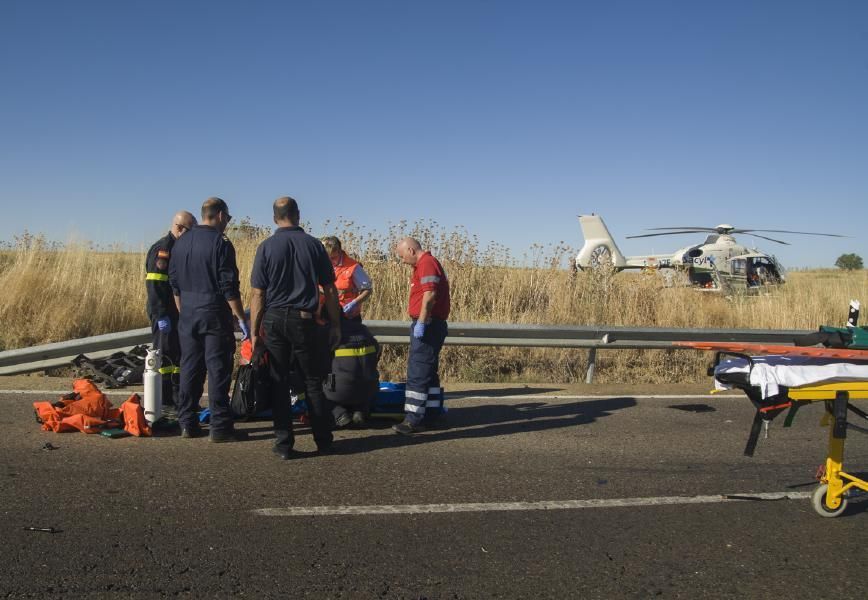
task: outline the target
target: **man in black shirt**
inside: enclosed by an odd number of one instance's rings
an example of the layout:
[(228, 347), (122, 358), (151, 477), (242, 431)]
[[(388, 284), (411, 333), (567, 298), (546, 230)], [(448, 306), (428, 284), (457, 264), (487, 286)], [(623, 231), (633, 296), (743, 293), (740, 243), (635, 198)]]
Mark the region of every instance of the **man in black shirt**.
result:
[(179, 211), (174, 216), (169, 232), (150, 247), (146, 257), (147, 314), (151, 325), (153, 338), (152, 347), (161, 351), (162, 363), (160, 370), (162, 377), (162, 402), (166, 405), (177, 405), (179, 396), (180, 350), (178, 330), (178, 313), (168, 275), (169, 262), (174, 244), (177, 239), (196, 224), (196, 219), (188, 211)]
[(235, 434), (229, 403), (229, 395), (235, 347), (233, 314), (244, 336), (248, 335), (240, 293), (238, 271), (234, 246), (223, 233), (231, 218), (226, 202), (213, 196), (203, 203), (201, 214), (203, 224), (195, 226), (175, 243), (173, 255), (169, 265), (169, 278), (180, 314), (179, 327), (181, 350), (181, 377), (178, 410), (178, 420), (182, 428), (182, 437), (197, 437), (201, 434), (195, 409), (201, 397), (207, 370), (210, 414), (210, 441), (215, 442), (233, 441), (240, 438)]
[(261, 243), (257, 250), (251, 276), (251, 340), (254, 352), (258, 344), (264, 344), (269, 354), (270, 395), (276, 441), (273, 450), (281, 458), (290, 459), (294, 442), (290, 408), (290, 388), (306, 392), (314, 440), (319, 452), (327, 452), (332, 444), (331, 407), (322, 390), (323, 369), (320, 344), (315, 317), (319, 301), (319, 285), (322, 289), (330, 324), (328, 343), (332, 351), (340, 341), (340, 314), (333, 267), (322, 243), (299, 228), (300, 216), (297, 202), (289, 197), (280, 197), (273, 203), (274, 221), (279, 227), (271, 237)]

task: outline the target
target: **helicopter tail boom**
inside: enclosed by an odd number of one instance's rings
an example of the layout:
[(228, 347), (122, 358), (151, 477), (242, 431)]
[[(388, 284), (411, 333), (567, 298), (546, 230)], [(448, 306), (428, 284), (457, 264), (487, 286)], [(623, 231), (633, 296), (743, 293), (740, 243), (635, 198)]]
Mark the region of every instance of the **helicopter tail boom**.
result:
[(673, 263), (672, 255), (646, 255), (625, 257), (618, 247), (603, 220), (599, 215), (579, 215), (580, 225), (585, 242), (575, 259), (576, 268), (583, 270), (593, 269), (609, 263), (617, 271), (628, 269), (674, 268), (678, 265)]
[(608, 229), (599, 215), (579, 215), (580, 225), (585, 242), (575, 259), (576, 266), (580, 269), (592, 269), (609, 264), (617, 270), (628, 268), (627, 260), (618, 248)]

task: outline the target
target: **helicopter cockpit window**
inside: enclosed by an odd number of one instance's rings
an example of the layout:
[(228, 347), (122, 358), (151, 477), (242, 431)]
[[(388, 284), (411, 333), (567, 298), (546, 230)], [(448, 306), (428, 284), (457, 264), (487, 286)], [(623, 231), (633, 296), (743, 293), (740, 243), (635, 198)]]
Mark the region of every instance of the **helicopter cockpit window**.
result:
[(710, 234), (712, 235), (708, 235), (704, 243), (705, 244), (714, 244), (718, 242), (719, 236), (720, 235), (714, 234)]

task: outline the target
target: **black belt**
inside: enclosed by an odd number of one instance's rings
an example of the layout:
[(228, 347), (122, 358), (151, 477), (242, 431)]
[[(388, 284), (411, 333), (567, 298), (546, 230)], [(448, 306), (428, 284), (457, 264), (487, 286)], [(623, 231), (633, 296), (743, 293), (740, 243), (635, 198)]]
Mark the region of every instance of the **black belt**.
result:
[(284, 314), (290, 317), (305, 319), (312, 319), (316, 316), (313, 312), (309, 311), (301, 310), (290, 307), (278, 307), (274, 308), (270, 308), (265, 312), (272, 311), (279, 314)]

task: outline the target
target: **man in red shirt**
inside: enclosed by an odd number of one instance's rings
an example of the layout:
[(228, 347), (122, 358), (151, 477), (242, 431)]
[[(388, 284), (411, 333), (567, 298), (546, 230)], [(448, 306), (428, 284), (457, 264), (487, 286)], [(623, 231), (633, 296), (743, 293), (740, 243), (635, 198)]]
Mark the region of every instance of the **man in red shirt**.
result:
[(427, 251), (423, 251), (417, 239), (406, 237), (397, 244), (396, 255), (403, 263), (413, 266), (413, 274), (411, 279), (408, 312), (412, 320), (405, 400), (405, 420), (392, 428), (398, 433), (406, 436), (423, 430), (421, 423), (424, 416), (429, 389), (439, 387), (439, 355), (448, 331), (447, 322), (450, 309), (450, 296), (448, 279), (440, 263)]

